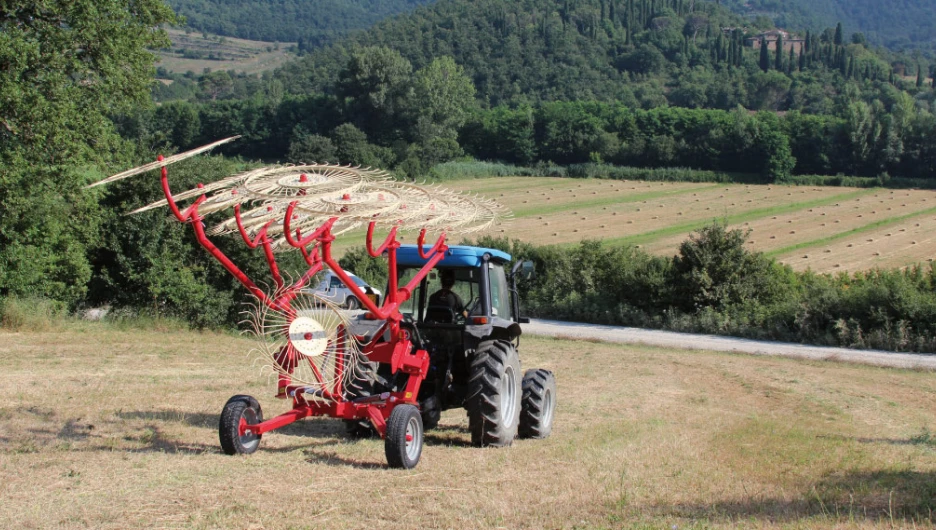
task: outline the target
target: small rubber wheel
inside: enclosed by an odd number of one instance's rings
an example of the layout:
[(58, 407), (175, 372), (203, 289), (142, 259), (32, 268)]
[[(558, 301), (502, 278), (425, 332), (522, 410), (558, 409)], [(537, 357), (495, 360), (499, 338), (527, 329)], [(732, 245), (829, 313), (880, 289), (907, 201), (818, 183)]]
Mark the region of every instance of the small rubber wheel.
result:
[(229, 399), (222, 410), (219, 425), (219, 434), (221, 447), (224, 453), (229, 455), (242, 454), (251, 454), (256, 452), (263, 434), (254, 434), (248, 430), (241, 436), (240, 429), (242, 423), (247, 426), (263, 423), (262, 411), (258, 401), (251, 396), (243, 395), (235, 395)]
[(423, 445), (423, 425), (419, 410), (415, 405), (403, 404), (394, 407), (387, 422), (385, 442), (385, 451), (388, 464), (391, 468), (413, 469), (417, 464), (420, 458)]
[(349, 296), (346, 301), (346, 305), (348, 310), (357, 310), (361, 306), (360, 302), (357, 298), (353, 296)]
[(541, 439), (550, 436), (556, 403), (556, 384), (554, 374), (550, 371), (542, 369), (532, 369), (525, 372), (522, 382), (522, 390), (521, 411), (518, 435), (523, 438), (532, 438)]

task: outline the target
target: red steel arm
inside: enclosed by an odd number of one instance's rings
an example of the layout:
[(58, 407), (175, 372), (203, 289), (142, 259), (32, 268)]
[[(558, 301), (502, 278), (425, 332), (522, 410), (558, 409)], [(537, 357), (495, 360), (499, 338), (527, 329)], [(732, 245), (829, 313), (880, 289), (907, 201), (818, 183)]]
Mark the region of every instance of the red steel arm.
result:
[(243, 225), (240, 212), (240, 205), (234, 205), (235, 219), (239, 232), (241, 236), (248, 248), (254, 249), (262, 244), (265, 257), (268, 264), (275, 283), (278, 289), (282, 289), (284, 284), (281, 274), (280, 274), (276, 260), (272, 250), (272, 243), (267, 234), (268, 228), (274, 221), (270, 220), (259, 230), (257, 237), (253, 240), (250, 239), (249, 235)]
[(368, 226), (366, 241), (366, 250), (371, 257), (376, 258), (383, 254), (387, 249), (395, 240), (398, 227), (394, 226), (390, 231), (384, 242), (378, 249), (374, 250), (372, 246), (374, 230), (375, 230), (375, 222), (370, 222)]
[(428, 259), (436, 253), (438, 252), (447, 250), (447, 247), (443, 249), (446, 236), (445, 232), (442, 233), (437, 241), (431, 249), (427, 252), (423, 251), (426, 233), (426, 229), (421, 229), (417, 242), (417, 249), (421, 258)]

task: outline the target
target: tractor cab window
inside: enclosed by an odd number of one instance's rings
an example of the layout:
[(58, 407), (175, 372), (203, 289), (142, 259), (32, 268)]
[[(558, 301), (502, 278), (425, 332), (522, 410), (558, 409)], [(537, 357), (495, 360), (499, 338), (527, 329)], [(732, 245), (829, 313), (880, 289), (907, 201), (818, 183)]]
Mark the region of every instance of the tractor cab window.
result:
[(493, 263), (489, 263), (490, 286), (492, 315), (505, 319), (511, 319), (510, 308), (510, 293), (507, 282), (505, 272), (502, 266)]
[[(454, 283), (450, 288), (462, 305), (462, 310), (468, 312), (469, 316), (484, 315), (484, 309), (483, 304), (480, 300), (480, 292), (479, 285), (481, 274), (480, 269), (464, 269), (436, 269), (430, 272), (410, 298), (400, 306), (400, 312), (419, 322), (425, 322), (429, 320), (446, 323), (455, 323), (462, 322), (464, 318), (461, 312), (455, 311), (453, 307), (451, 312), (441, 311), (439, 307), (433, 308), (436, 312), (432, 313), (433, 299), (432, 295), (439, 292), (442, 288), (443, 273), (447, 276), (454, 275)], [(400, 285), (405, 285), (415, 277), (420, 269), (414, 268), (401, 269), (398, 281)], [(448, 313), (447, 317), (439, 314), (444, 312)]]
[[(418, 315), (420, 294), (419, 287), (412, 294), (412, 296), (400, 306), (400, 313), (414, 320), (421, 321), (421, 315)], [(398, 283), (400, 286), (407, 285), (415, 276), (419, 269), (414, 269), (400, 269)]]
[[(483, 305), (479, 303), (480, 295), (479, 287), (480, 271), (476, 269), (436, 269), (429, 274), (427, 284), (427, 306), (448, 306), (454, 311), (456, 321), (463, 318), (463, 312), (473, 315), (483, 314)], [(447, 291), (443, 289), (451, 282), (448, 288), (455, 296), (441, 296)], [(460, 303), (460, 307), (451, 307), (453, 303)]]

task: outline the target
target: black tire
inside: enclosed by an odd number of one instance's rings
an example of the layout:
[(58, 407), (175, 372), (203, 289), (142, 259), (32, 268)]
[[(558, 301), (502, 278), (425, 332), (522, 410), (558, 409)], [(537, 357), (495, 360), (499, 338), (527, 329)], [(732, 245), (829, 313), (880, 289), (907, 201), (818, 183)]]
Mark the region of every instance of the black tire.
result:
[(481, 342), (471, 359), (468, 394), (465, 404), (468, 413), (472, 444), (479, 447), (490, 446), (509, 446), (517, 435), (521, 405), (521, 368), (518, 354), (513, 345), (506, 341), (494, 340)]
[(246, 421), (249, 426), (263, 422), (262, 410), (259, 403), (255, 398), (245, 395), (235, 395), (229, 399), (222, 410), (219, 423), (219, 435), (221, 447), (224, 453), (229, 455), (242, 454), (251, 454), (257, 450), (262, 436), (246, 432), (242, 437), (239, 433), (239, 427), (242, 419)]
[(346, 308), (349, 310), (355, 310), (359, 309), (361, 305), (359, 300), (353, 296), (349, 296), (346, 301)]
[(431, 430), (437, 428), (441, 418), (441, 410), (437, 408), (421, 412), (421, 417), (424, 428), (425, 431)]
[(423, 426), (421, 417), (417, 407), (409, 404), (404, 404), (394, 407), (388, 419), (385, 440), (385, 452), (388, 464), (392, 468), (412, 469), (417, 465), (420, 458), (423, 445)]
[(519, 426), (519, 437), (541, 439), (550, 436), (556, 403), (556, 384), (554, 374), (550, 371), (542, 369), (531, 369), (524, 374), (522, 385), (523, 390), (521, 412)]

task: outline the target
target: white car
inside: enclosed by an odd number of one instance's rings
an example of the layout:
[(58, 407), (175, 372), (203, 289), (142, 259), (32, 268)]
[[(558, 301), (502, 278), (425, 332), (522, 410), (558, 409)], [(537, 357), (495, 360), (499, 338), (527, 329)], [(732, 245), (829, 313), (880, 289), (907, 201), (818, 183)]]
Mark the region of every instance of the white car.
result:
[[(342, 282), (333, 272), (327, 270), (321, 282), (316, 286), (306, 290), (352, 311), (362, 307), (361, 303), (350, 290)], [(348, 273), (351, 278), (362, 291), (378, 305), (382, 295), (381, 291), (369, 285), (362, 279), (352, 273)]]

